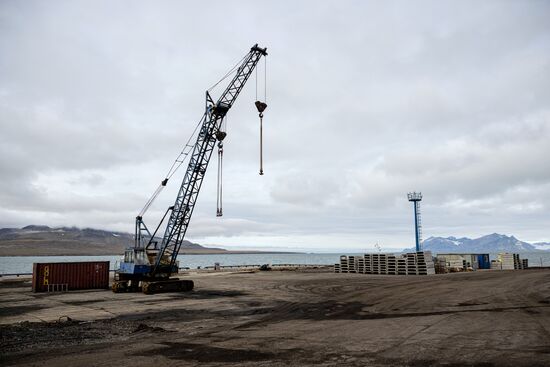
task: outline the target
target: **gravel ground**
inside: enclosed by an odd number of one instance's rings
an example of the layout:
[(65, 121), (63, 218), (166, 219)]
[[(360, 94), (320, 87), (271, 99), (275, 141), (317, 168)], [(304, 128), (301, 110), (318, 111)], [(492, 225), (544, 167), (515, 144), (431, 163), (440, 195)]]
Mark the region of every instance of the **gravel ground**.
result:
[(190, 274), (196, 285), (194, 292), (151, 295), (135, 294), (114, 294), (109, 291), (86, 291), (50, 294), (31, 293), (29, 280), (0, 280), (0, 321), (2, 365), (31, 366), (149, 366), (155, 364), (168, 366), (428, 366), (550, 366), (550, 270), (527, 270), (522, 271), (486, 271), (418, 277), (283, 271), (271, 272)]

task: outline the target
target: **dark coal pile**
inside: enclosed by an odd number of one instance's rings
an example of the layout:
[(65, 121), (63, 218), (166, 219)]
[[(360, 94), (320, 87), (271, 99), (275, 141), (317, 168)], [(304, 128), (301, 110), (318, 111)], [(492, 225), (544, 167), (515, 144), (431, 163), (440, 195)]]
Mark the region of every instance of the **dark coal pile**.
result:
[(118, 320), (103, 320), (91, 322), (85, 322), (71, 319), (65, 317), (56, 322), (51, 323), (47, 322), (22, 322), (17, 324), (5, 325), (0, 325), (0, 349), (5, 353), (11, 353), (23, 350), (49, 348), (63, 347), (104, 342), (124, 338), (136, 331), (136, 326), (135, 322)]

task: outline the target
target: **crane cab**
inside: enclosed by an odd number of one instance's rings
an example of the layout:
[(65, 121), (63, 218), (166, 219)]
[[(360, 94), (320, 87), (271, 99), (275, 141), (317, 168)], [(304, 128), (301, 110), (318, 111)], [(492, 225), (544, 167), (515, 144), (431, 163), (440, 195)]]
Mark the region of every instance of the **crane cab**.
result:
[(151, 265), (147, 257), (144, 249), (140, 248), (129, 248), (125, 250), (124, 257), (120, 264), (120, 268), (118, 272), (122, 274), (145, 274), (151, 272)]

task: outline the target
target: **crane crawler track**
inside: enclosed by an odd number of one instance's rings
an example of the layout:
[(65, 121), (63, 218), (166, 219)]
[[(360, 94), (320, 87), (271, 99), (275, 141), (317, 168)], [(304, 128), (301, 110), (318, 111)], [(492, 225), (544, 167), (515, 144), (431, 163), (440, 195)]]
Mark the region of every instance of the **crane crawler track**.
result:
[(112, 291), (115, 293), (142, 292), (145, 294), (151, 294), (171, 292), (188, 292), (193, 290), (194, 286), (194, 282), (191, 280), (181, 280), (177, 278), (170, 278), (172, 279), (153, 281), (143, 281), (138, 284), (140, 285), (132, 284), (128, 281), (115, 281), (112, 285)]
[(142, 282), (142, 290), (144, 294), (151, 294), (169, 292), (188, 292), (194, 289), (194, 282), (191, 280), (182, 280), (175, 278), (166, 280), (158, 281), (148, 281)]

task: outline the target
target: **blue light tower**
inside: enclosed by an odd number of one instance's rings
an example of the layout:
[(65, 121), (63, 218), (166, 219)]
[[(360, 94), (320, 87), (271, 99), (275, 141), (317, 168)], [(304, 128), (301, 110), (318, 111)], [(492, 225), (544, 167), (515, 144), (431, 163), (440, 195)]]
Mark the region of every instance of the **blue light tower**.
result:
[(420, 202), (422, 199), (422, 195), (420, 192), (416, 193), (417, 192), (408, 193), (408, 200), (414, 204), (415, 224), (415, 228), (416, 250), (417, 252), (422, 251), (421, 245), (422, 241), (421, 221), (420, 206)]

